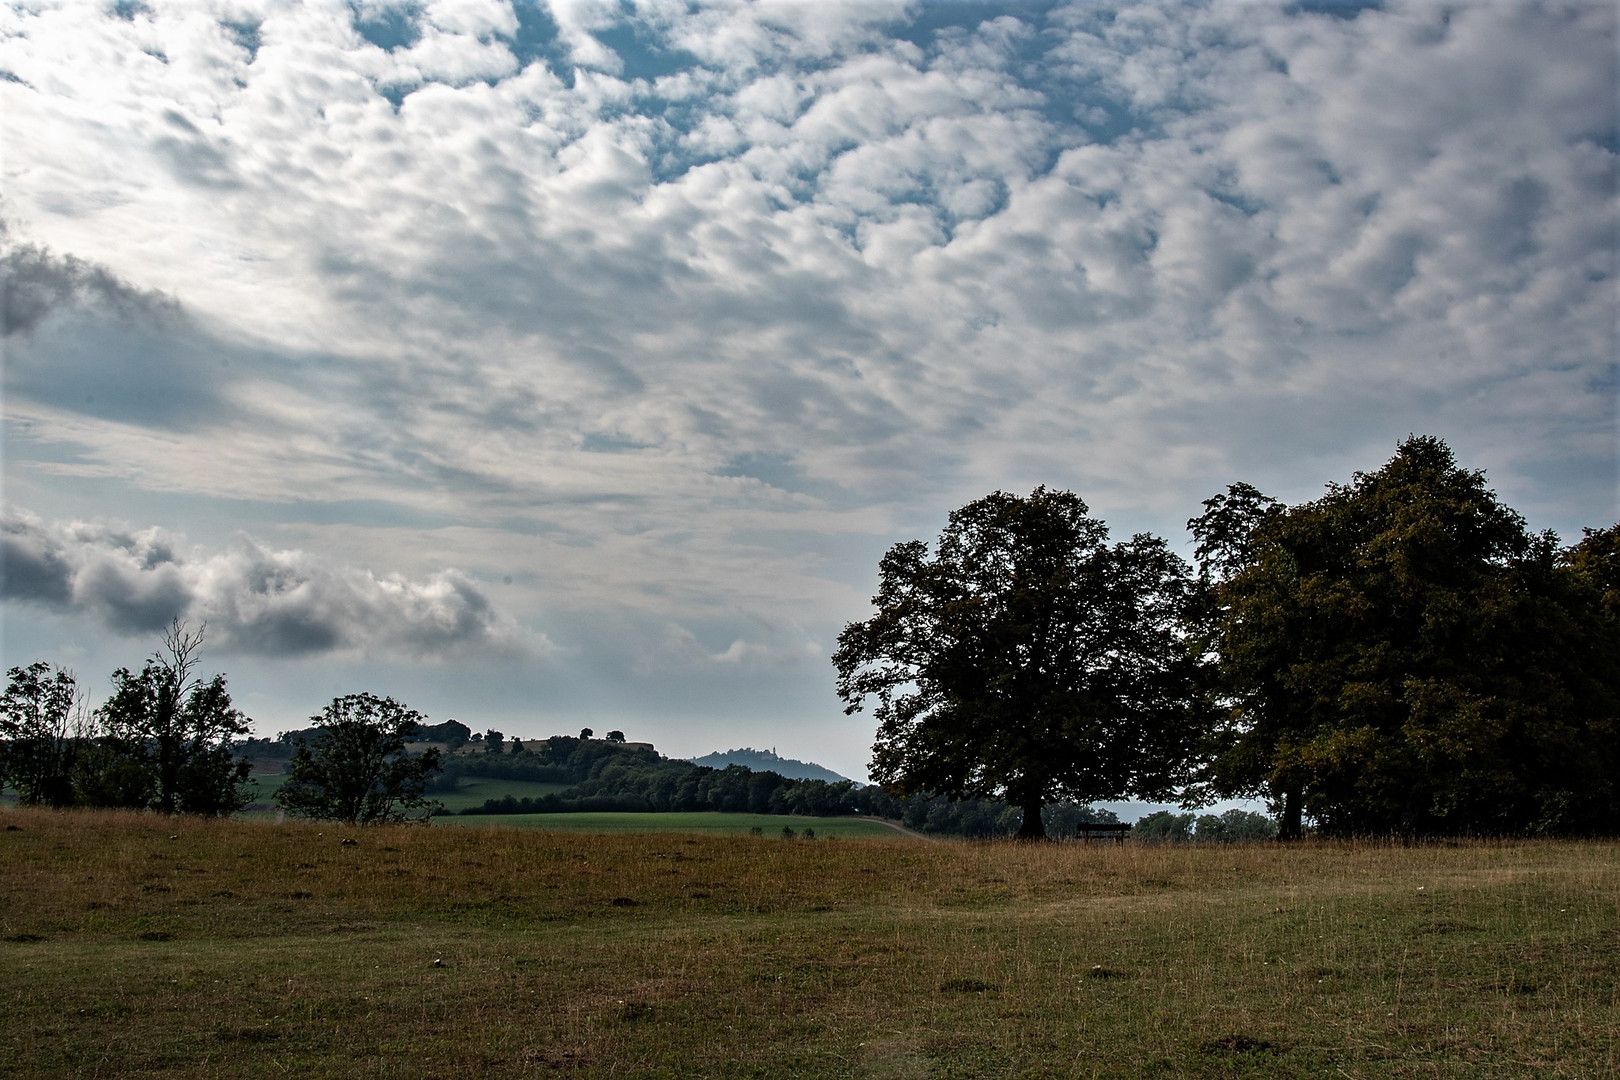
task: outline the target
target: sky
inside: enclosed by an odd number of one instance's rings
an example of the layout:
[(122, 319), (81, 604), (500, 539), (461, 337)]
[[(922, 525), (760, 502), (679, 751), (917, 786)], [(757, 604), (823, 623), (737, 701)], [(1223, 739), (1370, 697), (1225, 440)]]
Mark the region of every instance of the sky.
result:
[(614, 727), (675, 757), (755, 745), (865, 779), (874, 723), (841, 711), (830, 661), (840, 627), (869, 615), (880, 555), (895, 542), (936, 537), (950, 510), (994, 490), (1073, 489), (1119, 538), (1148, 530), (1189, 552), (1184, 525), (1206, 498), (1241, 480), (1292, 503), (1380, 466), (1409, 433), (1439, 435), (1534, 527), (1572, 538), (1617, 519), (1617, 7), (1609, 2), (1448, 4), (574, 0), (309, 0), (11, 0), (0, 6), (0, 261), (4, 270), (2, 662), (63, 664), (98, 701), (114, 667), (139, 665), (175, 616), (206, 627), (205, 669), (227, 673), (235, 700), (264, 735), (300, 726), (337, 693), (387, 693), (430, 715), (526, 737)]

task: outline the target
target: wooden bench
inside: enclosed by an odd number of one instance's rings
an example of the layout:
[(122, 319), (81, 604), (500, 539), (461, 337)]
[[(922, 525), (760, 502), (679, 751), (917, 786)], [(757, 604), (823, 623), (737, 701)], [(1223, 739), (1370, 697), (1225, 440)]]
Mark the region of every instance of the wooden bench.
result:
[(1128, 823), (1081, 823), (1076, 826), (1076, 841), (1090, 844), (1094, 839), (1098, 842), (1112, 842), (1116, 844), (1123, 844), (1132, 825)]

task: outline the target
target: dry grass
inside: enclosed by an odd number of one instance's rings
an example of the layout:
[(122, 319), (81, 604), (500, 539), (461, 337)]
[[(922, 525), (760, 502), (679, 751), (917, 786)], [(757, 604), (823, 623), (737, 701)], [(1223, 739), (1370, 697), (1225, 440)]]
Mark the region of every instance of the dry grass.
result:
[(609, 835), (405, 827), (375, 830), (16, 810), (1, 816), (0, 949), (11, 973), (0, 1009), (1, 1076), (592, 1076), (1603, 1077), (1620, 1075), (1620, 845), (1551, 843), (1207, 848), (1091, 847), (626, 834)]

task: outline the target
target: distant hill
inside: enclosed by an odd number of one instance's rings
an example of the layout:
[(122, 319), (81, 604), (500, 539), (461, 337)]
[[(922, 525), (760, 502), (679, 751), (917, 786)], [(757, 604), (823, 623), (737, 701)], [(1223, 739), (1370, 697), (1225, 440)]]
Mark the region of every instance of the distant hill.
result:
[(812, 779), (834, 782), (850, 779), (820, 765), (780, 757), (772, 750), (759, 750), (751, 748), (742, 748), (721, 752), (715, 752), (702, 757), (686, 759), (697, 765), (720, 769), (736, 763), (757, 772), (771, 771), (790, 779)]

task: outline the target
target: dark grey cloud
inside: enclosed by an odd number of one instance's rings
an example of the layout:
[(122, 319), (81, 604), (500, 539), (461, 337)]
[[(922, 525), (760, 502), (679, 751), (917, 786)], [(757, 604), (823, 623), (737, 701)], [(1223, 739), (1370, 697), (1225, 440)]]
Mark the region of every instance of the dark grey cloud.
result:
[(179, 618), (208, 623), (212, 643), (228, 651), (266, 656), (293, 657), (344, 651), (424, 658), (485, 654), (507, 656), (543, 653), (548, 647), (543, 637), (526, 633), (492, 604), (473, 580), (457, 570), (447, 570), (416, 580), (332, 564), (301, 551), (272, 549), (242, 535), (223, 553), (189, 551), (180, 538), (155, 529), (137, 530), (100, 523), (49, 523), (23, 511), (12, 511), (0, 525), (4, 561), (0, 565), (0, 597), (91, 617), (116, 634), (148, 634)]
[(189, 318), (174, 298), (132, 285), (104, 267), (72, 255), (61, 255), (25, 242), (0, 253), (6, 356), (3, 387), (10, 397), (104, 419), (154, 426), (195, 430), (225, 422), (227, 407), (222, 391), (234, 360), (240, 373), (246, 359), (241, 348), (220, 342)]
[(35, 602), (59, 610), (76, 610), (87, 613), (117, 633), (147, 633), (161, 628), (186, 612), (196, 598), (168, 539), (156, 531), (138, 532), (75, 524), (53, 530), (26, 512), (9, 513), (0, 525), (4, 546), (0, 595), (6, 599)]
[[(54, 312), (69, 310), (100, 312), (121, 319), (141, 318), (150, 322), (173, 325), (180, 320), (179, 307), (171, 297), (132, 286), (104, 267), (71, 255), (57, 256), (46, 248), (19, 242), (0, 253), (0, 331), (6, 337), (31, 333)], [(0, 240), (10, 231), (0, 221)]]
[(60, 546), (29, 520), (7, 517), (0, 525), (0, 595), (9, 600), (41, 603), (53, 607), (64, 608), (72, 604), (74, 567), (64, 556)]

